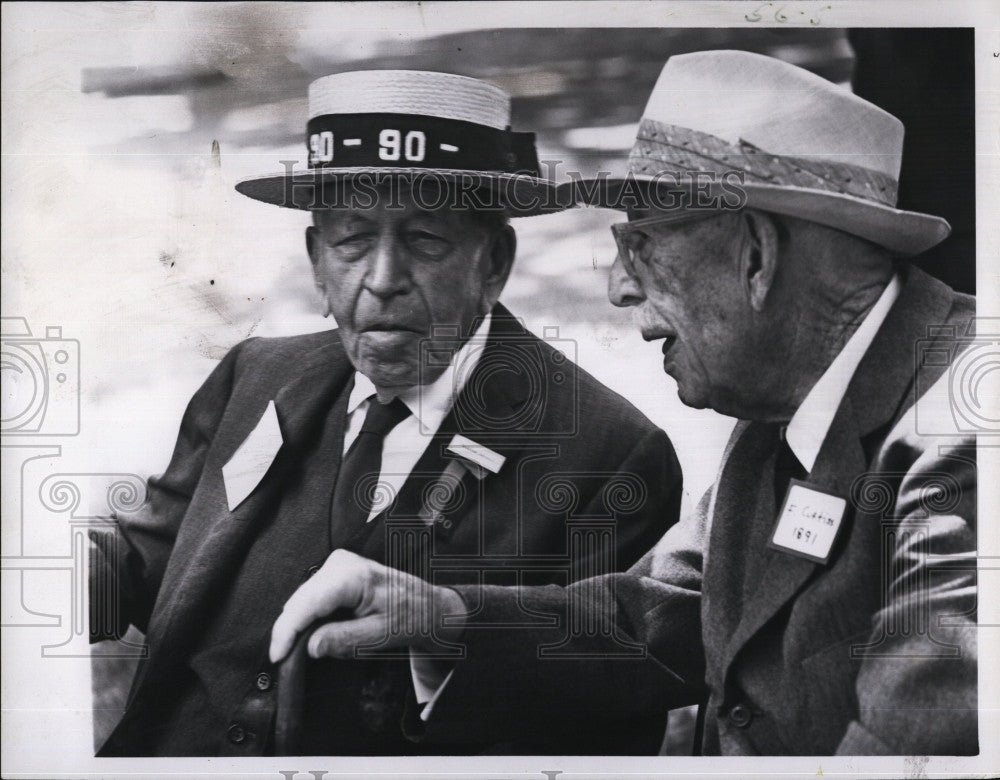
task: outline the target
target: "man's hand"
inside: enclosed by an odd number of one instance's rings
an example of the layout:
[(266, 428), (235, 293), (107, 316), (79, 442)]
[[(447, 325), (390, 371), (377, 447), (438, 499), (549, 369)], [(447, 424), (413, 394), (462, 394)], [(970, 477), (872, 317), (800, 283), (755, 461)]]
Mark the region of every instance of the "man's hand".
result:
[(272, 662), (279, 662), (289, 653), (299, 633), (319, 619), (330, 617), (337, 610), (348, 610), (352, 617), (322, 625), (314, 631), (308, 643), (308, 654), (314, 658), (328, 656), (350, 659), (359, 646), (378, 646), (385, 649), (409, 646), (427, 651), (439, 650), (444, 642), (455, 642), (462, 634), (462, 624), (441, 628), (441, 619), (444, 615), (459, 617), (466, 609), (456, 591), (433, 585), (419, 578), (374, 562), (339, 548), (329, 556), (320, 570), (297, 589), (287, 602), (273, 627), (269, 655)]

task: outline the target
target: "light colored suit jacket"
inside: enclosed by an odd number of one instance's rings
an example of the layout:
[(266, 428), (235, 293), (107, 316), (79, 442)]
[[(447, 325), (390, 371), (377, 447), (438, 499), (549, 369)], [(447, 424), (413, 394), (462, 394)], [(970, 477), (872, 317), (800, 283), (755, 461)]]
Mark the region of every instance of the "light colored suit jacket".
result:
[[(428, 723), (409, 720), (411, 738), (512, 733), (541, 728), (570, 730), (600, 712), (603, 718), (660, 712), (707, 697), (703, 751), (712, 754), (973, 754), (977, 752), (976, 577), (976, 486), (975, 437), (955, 415), (949, 392), (949, 370), (974, 314), (974, 301), (914, 268), (904, 266), (902, 292), (854, 375), (807, 481), (849, 500), (839, 536), (825, 565), (767, 547), (775, 517), (773, 488), (760, 485), (770, 463), (753, 459), (752, 448), (759, 424), (737, 424), (717, 482), (693, 515), (677, 525), (629, 572), (561, 588), (550, 586), (515, 592), (500, 588), (457, 588), (472, 612), (465, 638), (469, 659), (458, 664)], [(565, 622), (554, 628), (524, 625), (501, 632), (494, 626), (517, 621), (522, 613), (571, 617), (583, 610), (587, 618), (574, 624), (593, 628), (567, 633)], [(550, 650), (555, 646), (574, 651), (574, 664)], [(628, 657), (630, 645), (646, 649), (644, 658)]]

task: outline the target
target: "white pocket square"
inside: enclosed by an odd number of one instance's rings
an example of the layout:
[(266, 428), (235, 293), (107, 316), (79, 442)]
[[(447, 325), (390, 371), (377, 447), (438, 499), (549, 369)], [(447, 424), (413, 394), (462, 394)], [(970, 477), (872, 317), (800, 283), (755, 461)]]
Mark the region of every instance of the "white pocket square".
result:
[(266, 473), (283, 442), (274, 402), (271, 400), (255, 428), (239, 447), (222, 469), (229, 510), (232, 511), (249, 496)]

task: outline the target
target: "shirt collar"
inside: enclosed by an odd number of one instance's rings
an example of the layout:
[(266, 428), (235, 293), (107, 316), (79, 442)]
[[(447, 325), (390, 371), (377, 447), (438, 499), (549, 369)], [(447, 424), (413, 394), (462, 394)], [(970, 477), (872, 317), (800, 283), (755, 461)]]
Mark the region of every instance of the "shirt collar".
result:
[(372, 396), (376, 394), (376, 388), (370, 379), (365, 375), (359, 372), (355, 371), (354, 376), (354, 384), (348, 402), (348, 413), (350, 414), (357, 410), (358, 407)]
[(843, 348), (809, 392), (792, 417), (784, 432), (789, 447), (807, 472), (811, 472), (821, 447), (858, 365), (870, 346), (901, 290), (901, 282), (898, 275), (894, 275), (872, 308)]
[[(487, 313), (471, 338), (457, 351), (441, 376), (431, 384), (407, 388), (398, 396), (419, 421), (422, 430), (431, 433), (436, 432), (479, 361), (482, 353), (483, 340), (478, 338), (482, 333), (485, 337), (490, 331), (492, 313)], [(354, 384), (348, 402), (348, 414), (352, 413), (377, 392), (372, 381), (365, 374), (355, 371)], [(461, 366), (462, 370), (456, 376), (456, 366)]]

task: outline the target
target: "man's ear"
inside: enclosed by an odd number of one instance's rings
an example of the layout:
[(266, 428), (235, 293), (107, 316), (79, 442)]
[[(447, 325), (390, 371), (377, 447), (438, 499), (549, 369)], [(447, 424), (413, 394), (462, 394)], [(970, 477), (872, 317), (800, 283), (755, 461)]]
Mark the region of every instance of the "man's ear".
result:
[(778, 266), (779, 244), (778, 227), (772, 218), (764, 212), (748, 210), (742, 214), (748, 233), (748, 239), (744, 243), (740, 259), (740, 270), (745, 292), (752, 308), (756, 311), (762, 311), (767, 297), (772, 287)]
[(315, 273), (317, 269), (319, 257), (318, 256), (318, 245), (319, 237), (317, 228), (313, 225), (306, 228), (305, 236), (308, 253)]
[(312, 267), (316, 287), (320, 290), (323, 295), (325, 301), (325, 294), (326, 290), (325, 285), (320, 279), (320, 231), (314, 226), (310, 226), (306, 228), (306, 244)]
[(502, 229), (496, 232), (488, 249), (488, 267), (485, 272), (483, 290), (484, 302), (490, 309), (497, 302), (511, 271), (516, 251), (516, 235), (514, 229), (509, 225), (505, 225)]

